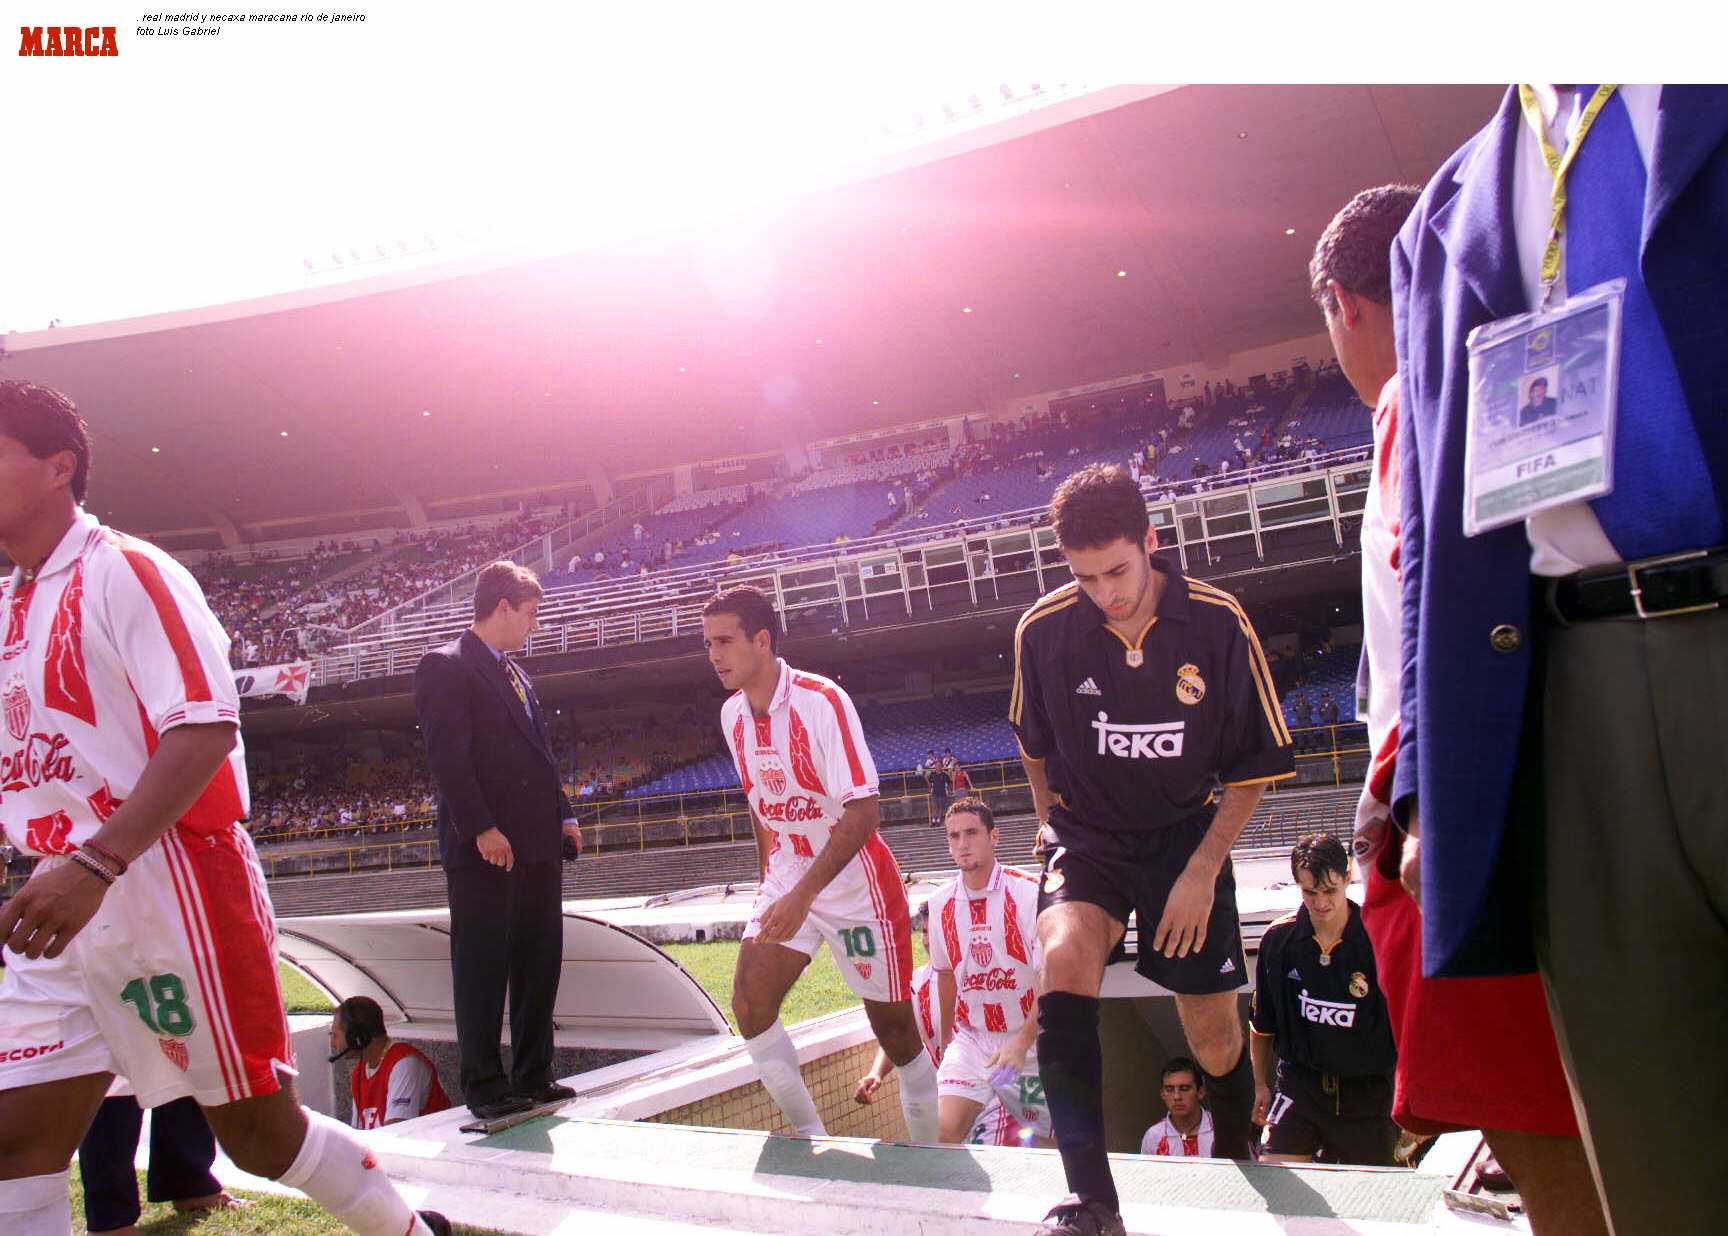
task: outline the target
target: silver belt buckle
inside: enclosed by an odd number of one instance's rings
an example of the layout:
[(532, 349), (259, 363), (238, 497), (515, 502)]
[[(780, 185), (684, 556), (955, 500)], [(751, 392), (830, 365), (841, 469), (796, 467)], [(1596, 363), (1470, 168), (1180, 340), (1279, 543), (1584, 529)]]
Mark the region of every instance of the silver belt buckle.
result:
[(1662, 610), (1652, 613), (1645, 609), (1640, 581), (1640, 572), (1653, 567), (1663, 566), (1706, 557), (1709, 550), (1700, 549), (1691, 551), (1637, 560), (1624, 565), (1637, 617), (1642, 620), (1647, 620), (1708, 611), (1719, 608), (1719, 602)]

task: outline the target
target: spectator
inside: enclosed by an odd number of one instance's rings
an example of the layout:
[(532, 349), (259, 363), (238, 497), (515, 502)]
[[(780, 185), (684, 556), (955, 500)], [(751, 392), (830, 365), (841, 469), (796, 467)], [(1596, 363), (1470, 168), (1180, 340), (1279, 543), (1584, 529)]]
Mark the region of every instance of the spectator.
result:
[(1329, 690), (1323, 690), (1319, 708), (1319, 724), (1326, 726), (1338, 725), (1340, 715), (1338, 706), (1331, 696)]
[(1161, 1071), (1160, 1096), (1166, 1108), (1166, 1116), (1146, 1129), (1139, 1152), (1144, 1155), (1187, 1157), (1211, 1157), (1213, 1152), (1213, 1129), (1211, 1113), (1203, 1106), (1204, 1094), (1201, 1068), (1187, 1056), (1177, 1056), (1168, 1060)]
[(949, 805), (952, 783), (951, 775), (943, 761), (937, 758), (932, 749), (928, 754), (924, 767), (924, 776), (928, 790), (932, 826), (940, 826)]

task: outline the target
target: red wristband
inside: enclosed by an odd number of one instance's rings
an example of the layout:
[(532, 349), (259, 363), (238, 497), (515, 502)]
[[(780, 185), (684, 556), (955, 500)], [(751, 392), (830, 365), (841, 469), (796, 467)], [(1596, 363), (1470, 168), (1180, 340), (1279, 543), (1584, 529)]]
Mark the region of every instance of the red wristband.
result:
[(116, 877), (123, 876), (129, 868), (129, 864), (114, 851), (101, 843), (92, 840), (83, 843), (83, 848), (91, 851), (110, 865)]

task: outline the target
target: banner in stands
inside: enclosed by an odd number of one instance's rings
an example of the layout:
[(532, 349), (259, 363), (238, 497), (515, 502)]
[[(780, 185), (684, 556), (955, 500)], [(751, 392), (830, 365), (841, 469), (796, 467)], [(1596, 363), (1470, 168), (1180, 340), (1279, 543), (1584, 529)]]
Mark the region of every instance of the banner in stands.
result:
[(311, 662), (300, 661), (284, 664), (249, 668), (235, 672), (236, 691), (241, 698), (283, 695), (291, 697), (296, 704), (305, 704), (308, 694)]

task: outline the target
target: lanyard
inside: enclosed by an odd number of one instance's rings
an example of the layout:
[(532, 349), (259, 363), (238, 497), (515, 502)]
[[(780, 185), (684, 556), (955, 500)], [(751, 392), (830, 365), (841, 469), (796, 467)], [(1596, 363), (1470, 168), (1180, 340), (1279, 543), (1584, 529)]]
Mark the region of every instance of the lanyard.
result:
[(1556, 152), (1549, 140), (1546, 127), (1533, 89), (1528, 84), (1519, 84), (1519, 95), (1524, 116), (1536, 136), (1544, 161), (1553, 180), (1552, 205), (1548, 239), (1544, 248), (1540, 271), (1543, 291), (1541, 309), (1547, 308), (1560, 273), (1561, 247), (1566, 206), (1565, 182), (1572, 163), (1601, 110), (1618, 87), (1613, 84), (1599, 85), (1583, 110), (1576, 133), (1563, 157)]

